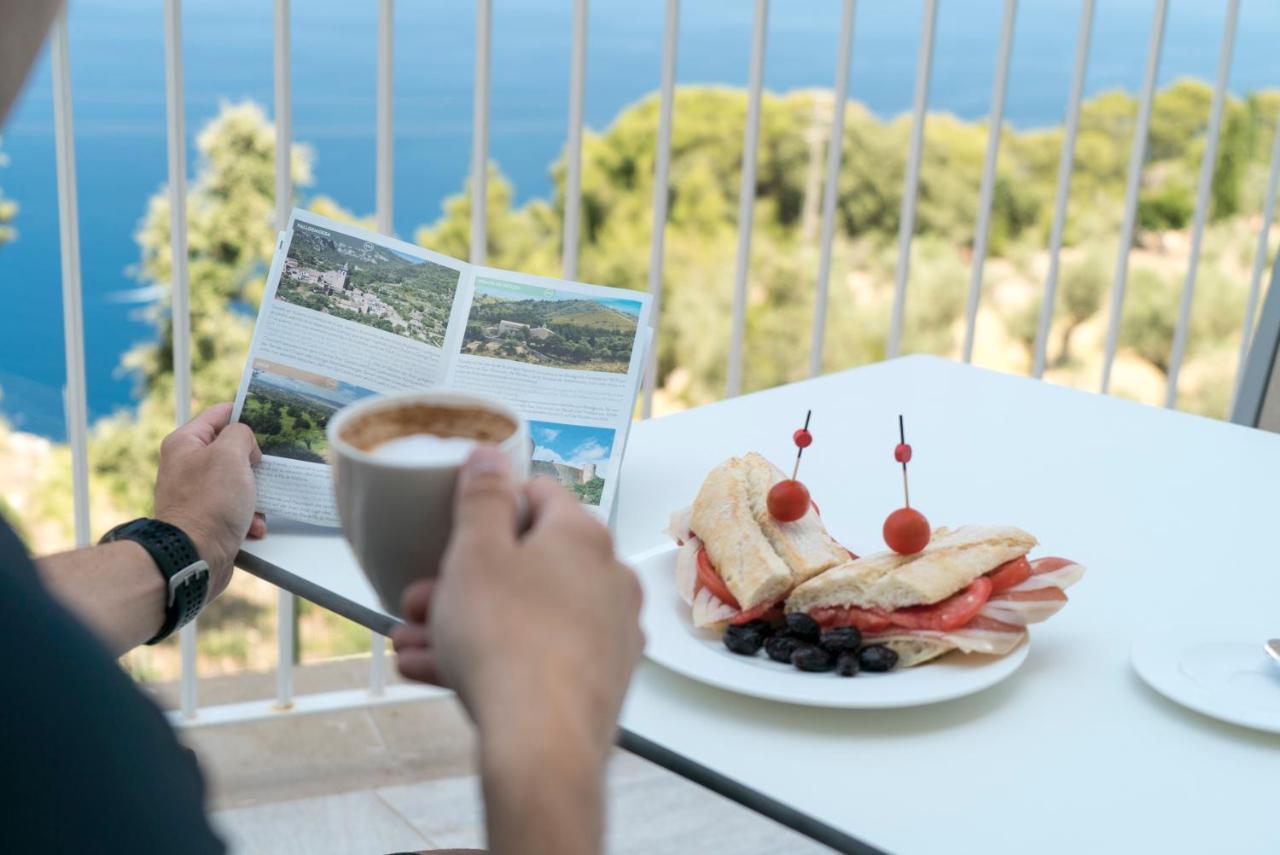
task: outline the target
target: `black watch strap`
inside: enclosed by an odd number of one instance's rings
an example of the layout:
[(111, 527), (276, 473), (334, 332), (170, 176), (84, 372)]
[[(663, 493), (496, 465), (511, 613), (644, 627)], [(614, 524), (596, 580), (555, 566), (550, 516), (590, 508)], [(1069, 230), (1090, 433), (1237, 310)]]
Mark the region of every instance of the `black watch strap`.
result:
[(209, 566), (200, 557), (193, 542), (180, 528), (160, 520), (139, 518), (115, 527), (102, 536), (101, 543), (129, 540), (141, 545), (152, 558), (166, 583), (167, 597), (164, 622), (157, 633), (146, 644), (155, 644), (165, 639), (197, 616), (206, 603), (209, 589)]

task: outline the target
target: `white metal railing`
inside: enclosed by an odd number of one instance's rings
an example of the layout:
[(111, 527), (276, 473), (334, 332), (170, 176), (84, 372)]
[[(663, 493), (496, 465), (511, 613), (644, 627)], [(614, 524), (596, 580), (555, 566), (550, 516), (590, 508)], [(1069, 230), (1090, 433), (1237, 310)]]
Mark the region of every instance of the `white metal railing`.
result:
[(842, 133), (852, 56), (855, 9), (855, 0), (844, 0), (837, 57), (832, 120), (824, 185), (819, 264), (816, 285), (813, 327), (810, 354), (809, 376), (814, 377), (821, 373), (824, 353), (832, 247), (834, 235), (839, 172), (842, 163), (843, 149)]
[(981, 288), (990, 231), (990, 219), (994, 194), (997, 163), (1000, 143), (1017, 5), (1017, 0), (1005, 0), (998, 59), (993, 87), (992, 106), (988, 121), (988, 138), (980, 187), (978, 222), (975, 234), (973, 260), (968, 300), (966, 307), (966, 329), (962, 351), (965, 363), (972, 360), (977, 318), (981, 296)]
[[(65, 11), (54, 24), (51, 43), (66, 363), (65, 407), (71, 452), (76, 544), (89, 543), (87, 416), (76, 179), (67, 21)], [(212, 723), (402, 700), (423, 695), (416, 687), (387, 686), (385, 640), (374, 634), (368, 689), (295, 696), (293, 681), (295, 597), (281, 591), (277, 607), (278, 677), (274, 701), (200, 708), (197, 700), (196, 623), (182, 631), (181, 721)], [(165, 75), (172, 268), (173, 357), (177, 422), (190, 418), (191, 374), (181, 0), (165, 0)], [(732, 396), (742, 391), (745, 329), (766, 43), (769, 20), (769, 0), (754, 0), (726, 390)], [(922, 0), (922, 14), (887, 351), (891, 357), (901, 350), (939, 0)], [(1060, 258), (1097, 0), (1082, 0), (1051, 224), (1048, 268), (1035, 341), (1033, 376), (1043, 375), (1060, 271)], [(1130, 156), (1118, 253), (1109, 307), (1101, 390), (1107, 392), (1117, 347), (1143, 166), (1169, 1), (1155, 2)], [(827, 153), (809, 375), (821, 372), (830, 290), (831, 258), (856, 12), (856, 0), (842, 0), (830, 136)], [(976, 222), (973, 261), (966, 302), (963, 359), (972, 358), (989, 236), (1004, 103), (1015, 32), (1017, 0), (1004, 1)], [(1168, 383), (1167, 405), (1175, 405), (1178, 374), (1186, 349), (1197, 271), (1239, 11), (1239, 0), (1228, 0), (1204, 156), (1197, 189), (1190, 257), (1180, 305)], [(654, 299), (654, 332), (660, 319), (680, 14), (680, 0), (666, 0), (652, 210), (649, 287)], [(580, 240), (583, 114), (589, 22), (587, 0), (573, 0), (562, 256), (564, 275), (576, 275)], [(471, 164), (471, 261), (482, 264), (486, 258), (492, 0), (476, 0), (475, 70)], [(381, 232), (394, 232), (394, 173), (393, 94), (394, 0), (378, 0), (376, 104), (376, 221)], [(274, 116), (276, 135), (276, 221), (283, 229), (292, 205), (291, 165), (290, 0), (274, 0)], [(1243, 322), (1240, 362), (1243, 366), (1256, 315), (1280, 176), (1280, 128), (1278, 124)], [(655, 339), (644, 384), (643, 414), (652, 413), (658, 350)]]
[(890, 359), (899, 355), (904, 324), (907, 286), (910, 266), (910, 252), (914, 230), (923, 142), (937, 18), (937, 0), (924, 0), (924, 8), (913, 107), (913, 115), (906, 171), (905, 186), (901, 207), (897, 266), (895, 272), (895, 285), (887, 353)]
[(1100, 391), (1106, 394), (1109, 390), (1111, 374), (1117, 348), (1123, 305), (1127, 281), (1129, 256), (1135, 229), (1143, 165), (1145, 161), (1148, 133), (1167, 14), (1168, 0), (1156, 0), (1150, 39), (1128, 169), (1128, 179), (1116, 266), (1113, 282)]
[(1067, 111), (1064, 141), (1060, 157), (1051, 230), (1048, 268), (1035, 346), (1033, 376), (1038, 379), (1042, 377), (1046, 366), (1047, 343), (1054, 310), (1059, 272), (1060, 255), (1065, 227), (1079, 121), (1095, 8), (1095, 0), (1083, 0), (1072, 79)]
[(754, 13), (748, 87), (748, 102), (741, 168), (737, 248), (731, 322), (731, 337), (727, 376), (727, 396), (736, 396), (742, 390), (743, 348), (756, 182), (756, 175), (768, 12), (768, 0), (756, 0)]
[(1168, 374), (1166, 407), (1174, 407), (1177, 399), (1177, 384), (1188, 338), (1188, 329), (1204, 229), (1208, 213), (1211, 186), (1217, 161), (1217, 149), (1239, 11), (1239, 0), (1228, 0), (1207, 136), (1207, 143), (1202, 159), (1198, 184), (1190, 251)]

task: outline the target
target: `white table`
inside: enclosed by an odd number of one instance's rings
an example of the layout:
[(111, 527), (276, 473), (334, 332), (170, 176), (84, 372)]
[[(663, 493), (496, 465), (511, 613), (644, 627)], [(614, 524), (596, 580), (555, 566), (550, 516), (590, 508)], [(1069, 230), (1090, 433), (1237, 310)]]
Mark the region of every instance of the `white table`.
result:
[[(1145, 687), (1129, 667), (1129, 649), (1146, 621), (1180, 618), (1280, 623), (1280, 561), (1267, 535), (1280, 526), (1280, 436), (924, 357), (909, 357), (727, 401), (635, 425), (623, 469), (617, 531), (619, 553), (632, 556), (660, 544), (668, 511), (689, 501), (708, 469), (728, 455), (756, 449), (782, 462), (791, 454), (790, 432), (811, 406), (815, 440), (801, 472), (834, 534), (857, 552), (880, 549), (880, 524), (901, 499), (901, 482), (892, 454), (900, 411), (916, 454), (911, 465), (913, 502), (935, 524), (1014, 523), (1038, 535), (1041, 554), (1064, 554), (1089, 566), (1065, 610), (1033, 629), (1029, 660), (1008, 682), (966, 699), (911, 710), (867, 712), (812, 709), (750, 699), (701, 685), (646, 663), (639, 670), (622, 717), (622, 744), (843, 851), (939, 852), (1280, 852), (1280, 740), (1187, 712)], [(250, 563), (294, 570), (360, 606), (375, 602), (342, 543), (329, 533), (292, 529), (248, 546)]]

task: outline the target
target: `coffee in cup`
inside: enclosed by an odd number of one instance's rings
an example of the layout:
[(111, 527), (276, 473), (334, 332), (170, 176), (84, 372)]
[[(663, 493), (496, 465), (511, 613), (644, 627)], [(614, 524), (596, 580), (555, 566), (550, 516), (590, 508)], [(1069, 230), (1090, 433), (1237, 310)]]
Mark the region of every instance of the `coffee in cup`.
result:
[(343, 530), (363, 570), (387, 611), (399, 615), (402, 591), (415, 580), (436, 574), (452, 529), (455, 484), (459, 469), (477, 443), (495, 444), (510, 460), (512, 477), (521, 482), (528, 477), (530, 451), (528, 425), (510, 406), (496, 400), (469, 394), (439, 391), (373, 396), (356, 402), (336, 413), (327, 426), (337, 509)]

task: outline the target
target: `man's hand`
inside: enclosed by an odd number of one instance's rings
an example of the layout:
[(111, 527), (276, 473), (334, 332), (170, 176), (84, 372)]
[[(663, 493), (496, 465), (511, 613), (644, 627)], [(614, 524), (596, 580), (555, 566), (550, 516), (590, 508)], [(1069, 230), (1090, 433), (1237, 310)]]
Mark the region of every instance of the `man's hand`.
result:
[(417, 583), (405, 592), (402, 611), (408, 623), (393, 634), (401, 672), (411, 678), (453, 687), (479, 727), (491, 850), (589, 852), (597, 849), (602, 825), (601, 776), (625, 692), (644, 643), (637, 621), (642, 592), (633, 573), (616, 559), (608, 531), (555, 482), (541, 478), (524, 487), (532, 521), (528, 532), (517, 538), (518, 492), (508, 476), (508, 459), (495, 449), (482, 446), (466, 463), (459, 478), (454, 531), (438, 578)]
[(222, 403), (209, 408), (166, 437), (162, 444), (155, 493), (155, 517), (179, 527), (192, 538), (201, 556), (210, 566), (210, 600), (222, 592), (229, 582), (234, 559), (245, 536), (260, 537), (266, 532), (265, 520), (254, 512), (256, 494), (252, 468), (262, 457), (251, 429), (242, 423), (228, 424), (232, 403)]

